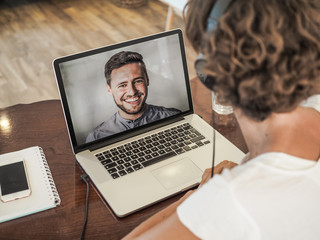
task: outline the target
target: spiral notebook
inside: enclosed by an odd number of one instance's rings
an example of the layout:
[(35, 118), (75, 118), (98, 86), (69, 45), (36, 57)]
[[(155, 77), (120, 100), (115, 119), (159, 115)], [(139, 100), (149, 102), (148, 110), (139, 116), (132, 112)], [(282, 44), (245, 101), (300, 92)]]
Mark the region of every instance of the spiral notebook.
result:
[(18, 151), (0, 155), (0, 166), (11, 163), (15, 159), (23, 159), (25, 162), (31, 190), (31, 195), (27, 197), (7, 202), (0, 201), (0, 223), (49, 209), (60, 205), (61, 201), (50, 170), (43, 151), (41, 147), (35, 146)]

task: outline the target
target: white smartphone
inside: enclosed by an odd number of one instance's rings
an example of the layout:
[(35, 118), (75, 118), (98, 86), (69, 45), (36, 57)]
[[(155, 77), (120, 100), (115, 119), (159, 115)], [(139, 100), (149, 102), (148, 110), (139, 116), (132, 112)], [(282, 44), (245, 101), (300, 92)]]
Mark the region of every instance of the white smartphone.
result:
[(21, 161), (16, 162), (6, 165), (0, 166), (0, 197), (3, 202), (7, 202), (21, 198), (27, 197), (31, 194), (31, 190), (29, 186), (29, 183), (26, 168), (25, 162), (23, 160)]

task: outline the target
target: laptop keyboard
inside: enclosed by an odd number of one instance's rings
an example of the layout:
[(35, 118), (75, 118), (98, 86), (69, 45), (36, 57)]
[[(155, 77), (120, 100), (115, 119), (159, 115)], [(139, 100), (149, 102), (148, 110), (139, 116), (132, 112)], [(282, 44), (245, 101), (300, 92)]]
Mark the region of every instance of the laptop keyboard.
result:
[(149, 166), (163, 160), (192, 150), (207, 144), (211, 142), (208, 140), (188, 123), (186, 123), (151, 135), (114, 148), (97, 154), (95, 155), (97, 158), (106, 169), (113, 179), (124, 176), (133, 172)]

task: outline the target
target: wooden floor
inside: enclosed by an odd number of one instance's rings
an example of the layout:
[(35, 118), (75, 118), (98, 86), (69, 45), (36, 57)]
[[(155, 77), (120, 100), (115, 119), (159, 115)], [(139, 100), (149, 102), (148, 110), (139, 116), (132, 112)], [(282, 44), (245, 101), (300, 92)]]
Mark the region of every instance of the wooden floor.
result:
[[(146, 6), (135, 9), (126, 9), (117, 7), (109, 0), (4, 0), (0, 0), (0, 108), (20, 103), (27, 103), (50, 99), (58, 99), (59, 96), (52, 68), (52, 60), (58, 57), (138, 37), (164, 31), (168, 6), (157, 0), (150, 0)], [(187, 54), (190, 78), (194, 77), (193, 63), (196, 55), (186, 41)], [(184, 24), (181, 17), (175, 16), (172, 28), (183, 28)]]

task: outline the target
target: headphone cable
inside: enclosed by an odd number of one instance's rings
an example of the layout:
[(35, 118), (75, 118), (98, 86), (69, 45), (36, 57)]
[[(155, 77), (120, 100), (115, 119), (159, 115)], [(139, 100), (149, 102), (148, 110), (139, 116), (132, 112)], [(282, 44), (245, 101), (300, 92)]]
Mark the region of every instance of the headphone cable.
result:
[(84, 238), (84, 235), (87, 223), (88, 215), (88, 211), (89, 189), (89, 183), (87, 179), (88, 175), (87, 174), (83, 174), (82, 176), (81, 174), (81, 179), (85, 182), (87, 187), (86, 196), (85, 213), (84, 223), (83, 226), (81, 234), (80, 239), (81, 240)]

